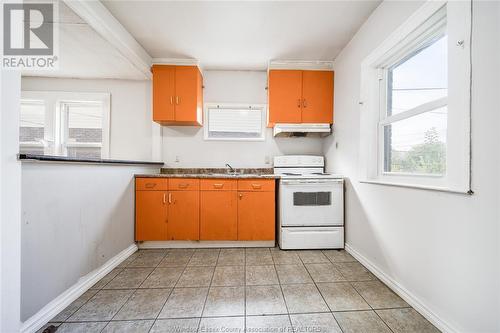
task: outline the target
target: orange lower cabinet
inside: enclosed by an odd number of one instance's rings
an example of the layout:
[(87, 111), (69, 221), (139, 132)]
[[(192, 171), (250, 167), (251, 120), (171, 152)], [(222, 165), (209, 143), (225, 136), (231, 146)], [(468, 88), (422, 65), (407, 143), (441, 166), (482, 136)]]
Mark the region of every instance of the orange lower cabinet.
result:
[(200, 240), (237, 240), (237, 191), (201, 191), (200, 206)]
[(200, 204), (199, 191), (170, 191), (168, 195), (168, 228), (167, 226), (169, 240), (200, 240), (199, 225), (199, 210)]
[(166, 196), (167, 198), (167, 191), (136, 191), (136, 218), (135, 241), (148, 241), (167, 240), (167, 214), (168, 210)]
[(238, 240), (246, 241), (269, 240), (275, 240), (275, 193), (274, 192), (238, 192)]

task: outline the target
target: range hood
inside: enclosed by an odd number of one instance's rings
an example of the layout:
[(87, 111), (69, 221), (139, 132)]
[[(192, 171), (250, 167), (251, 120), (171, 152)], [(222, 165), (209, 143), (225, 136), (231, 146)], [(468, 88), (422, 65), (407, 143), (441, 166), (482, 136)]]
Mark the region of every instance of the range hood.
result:
[(273, 132), (275, 137), (323, 137), (327, 136), (331, 134), (331, 125), (322, 123), (304, 123), (300, 124), (278, 123), (280, 124), (275, 124)]

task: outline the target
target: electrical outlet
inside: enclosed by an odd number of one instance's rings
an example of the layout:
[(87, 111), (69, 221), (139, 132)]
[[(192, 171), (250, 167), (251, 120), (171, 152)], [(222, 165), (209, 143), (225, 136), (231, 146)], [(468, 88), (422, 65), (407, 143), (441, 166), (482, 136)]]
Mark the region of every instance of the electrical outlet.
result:
[(180, 162), (179, 156), (175, 156), (175, 162), (178, 163)]
[(266, 155), (265, 158), (265, 164), (270, 164), (270, 156)]

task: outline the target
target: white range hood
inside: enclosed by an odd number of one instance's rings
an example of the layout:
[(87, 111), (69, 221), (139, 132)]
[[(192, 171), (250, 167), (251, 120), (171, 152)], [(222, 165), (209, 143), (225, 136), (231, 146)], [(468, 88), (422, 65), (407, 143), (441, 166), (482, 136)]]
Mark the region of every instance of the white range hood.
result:
[(275, 124), (273, 132), (274, 137), (307, 137), (312, 136), (323, 137), (327, 136), (331, 134), (331, 125), (322, 123), (306, 123), (298, 124), (281, 123)]

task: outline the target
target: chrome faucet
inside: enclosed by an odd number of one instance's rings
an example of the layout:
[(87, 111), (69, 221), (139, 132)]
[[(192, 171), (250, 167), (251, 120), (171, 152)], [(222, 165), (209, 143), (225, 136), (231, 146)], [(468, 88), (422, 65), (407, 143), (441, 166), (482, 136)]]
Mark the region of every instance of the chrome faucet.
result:
[(226, 166), (230, 169), (230, 173), (236, 173), (236, 171), (230, 164), (226, 163), (226, 165), (224, 166)]

